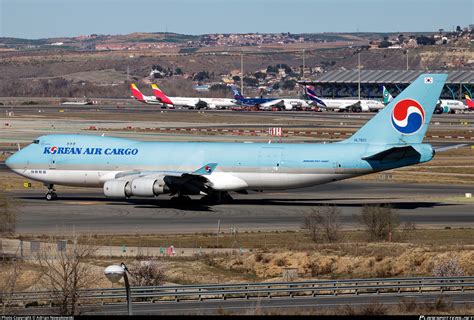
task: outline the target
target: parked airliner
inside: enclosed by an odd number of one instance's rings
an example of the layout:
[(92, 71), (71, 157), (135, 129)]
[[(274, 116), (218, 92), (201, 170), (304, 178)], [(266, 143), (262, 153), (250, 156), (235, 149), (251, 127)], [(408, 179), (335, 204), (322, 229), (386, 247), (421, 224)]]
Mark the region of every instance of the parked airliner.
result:
[(155, 97), (163, 103), (167, 105), (184, 106), (190, 108), (200, 108), (200, 101), (208, 109), (224, 109), (229, 108), (236, 105), (236, 101), (234, 99), (222, 98), (213, 98), (191, 97), (168, 97), (156, 84), (152, 84), (152, 87)]
[(132, 95), (133, 98), (141, 102), (148, 104), (161, 104), (163, 103), (154, 96), (147, 96), (142, 94), (135, 84), (131, 84), (130, 87)]
[(386, 106), (381, 102), (376, 100), (364, 99), (342, 99), (322, 98), (318, 97), (312, 87), (308, 86), (305, 86), (305, 90), (306, 94), (310, 100), (318, 106), (329, 110), (348, 111), (359, 112), (378, 111)]
[[(435, 114), (449, 113), (453, 113), (465, 111), (469, 110), (468, 106), (464, 105), (462, 101), (450, 99), (439, 99), (435, 108), (434, 111)], [(383, 85), (383, 90), (384, 104), (385, 104), (389, 102), (393, 99), (393, 97), (387, 89)], [(467, 104), (467, 100), (466, 98), (466, 102)]]
[(325, 144), (311, 143), (241, 143), (203, 142), (146, 142), (114, 137), (77, 134), (60, 134), (40, 136), (29, 145), (8, 158), (5, 163), (11, 170), (24, 177), (44, 183), (48, 190), (46, 200), (56, 199), (54, 185), (64, 185), (84, 187), (100, 187), (106, 197), (124, 199), (134, 196), (153, 197), (164, 194), (177, 195), (176, 200), (189, 200), (188, 195), (203, 195), (212, 202), (232, 199), (227, 192), (234, 191), (244, 193), (248, 190), (281, 190), (311, 186), (430, 161), (435, 156), (432, 146), (422, 142), (439, 96), (447, 78), (446, 74), (423, 74), (372, 118), (350, 138), (339, 142)]
[(263, 110), (270, 110), (273, 108), (278, 108), (283, 109), (287, 111), (299, 109), (305, 109), (311, 107), (307, 100), (292, 98), (279, 98), (273, 97), (261, 98), (257, 97), (255, 98), (247, 97), (243, 97), (241, 93), (237, 87), (231, 85), (231, 88), (234, 94), (234, 98), (240, 105), (250, 107), (257, 107)]

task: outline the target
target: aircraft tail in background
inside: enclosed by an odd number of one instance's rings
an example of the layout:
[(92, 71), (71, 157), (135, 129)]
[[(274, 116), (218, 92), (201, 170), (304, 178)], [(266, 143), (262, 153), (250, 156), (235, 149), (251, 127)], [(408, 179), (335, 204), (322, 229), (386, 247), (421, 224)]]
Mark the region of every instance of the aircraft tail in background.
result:
[(466, 103), (467, 106), (469, 110), (474, 111), (474, 102), (470, 96), (469, 95), (465, 95)]
[(153, 94), (154, 92), (155, 97), (163, 103), (172, 105), (174, 104), (171, 100), (156, 84), (152, 84)]
[(244, 98), (239, 90), (236, 86), (231, 86), (232, 92), (233, 90), (234, 98), (234, 99), (239, 100)]
[(393, 100), (393, 97), (384, 85), (383, 88), (383, 104), (386, 105)]
[(447, 74), (422, 74), (411, 84), (351, 137), (341, 142), (344, 143), (356, 143), (398, 145), (417, 144), (422, 142), (443, 87), (447, 78)]
[(133, 83), (130, 85), (132, 96), (139, 101), (140, 101), (144, 102), (145, 100), (144, 96), (141, 92), (137, 87), (136, 84)]
[(325, 107), (327, 107), (323, 100), (318, 97), (312, 87), (308, 86), (305, 86), (305, 93), (309, 100)]

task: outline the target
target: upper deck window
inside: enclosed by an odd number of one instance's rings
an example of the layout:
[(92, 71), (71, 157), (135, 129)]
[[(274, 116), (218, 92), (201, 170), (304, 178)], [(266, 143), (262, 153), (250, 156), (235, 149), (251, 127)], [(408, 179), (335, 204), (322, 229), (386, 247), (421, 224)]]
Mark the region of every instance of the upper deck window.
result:
[(33, 140), (34, 145), (35, 144), (39, 144), (39, 140), (38, 139), (34, 139), (36, 140)]

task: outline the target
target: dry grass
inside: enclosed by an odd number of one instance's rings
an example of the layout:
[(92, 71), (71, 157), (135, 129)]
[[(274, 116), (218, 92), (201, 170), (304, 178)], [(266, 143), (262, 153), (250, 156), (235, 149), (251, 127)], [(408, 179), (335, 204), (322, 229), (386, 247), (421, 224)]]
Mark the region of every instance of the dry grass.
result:
[[(351, 245), (355, 243), (367, 243), (367, 234), (360, 230), (343, 230), (341, 234), (341, 239), (338, 243), (314, 245), (310, 237), (306, 232), (286, 231), (264, 232), (245, 232), (232, 235), (223, 233), (219, 235), (219, 246), (216, 246), (216, 235), (209, 233), (183, 234), (164, 234), (142, 235), (131, 234), (111, 235), (94, 235), (96, 245), (107, 246), (121, 246), (125, 244), (130, 247), (166, 247), (172, 245), (178, 248), (225, 248), (270, 249), (301, 250), (311, 250), (315, 248), (322, 248), (326, 249), (335, 248), (340, 251), (346, 245)], [(413, 244), (423, 246), (447, 246), (474, 245), (474, 228), (469, 228), (447, 229), (419, 229), (407, 231), (401, 230), (393, 235), (393, 240), (401, 244)], [(20, 239), (27, 240), (36, 239), (47, 240), (50, 235), (36, 236), (22, 235)], [(357, 251), (366, 249), (362, 248), (356, 248)], [(354, 250), (351, 246), (347, 252)], [(81, 242), (81, 237), (77, 240)]]

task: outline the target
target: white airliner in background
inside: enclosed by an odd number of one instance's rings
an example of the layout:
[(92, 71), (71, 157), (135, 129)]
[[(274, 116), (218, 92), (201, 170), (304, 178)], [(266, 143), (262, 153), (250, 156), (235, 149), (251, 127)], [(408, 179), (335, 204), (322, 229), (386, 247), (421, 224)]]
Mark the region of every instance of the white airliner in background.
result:
[(239, 89), (235, 86), (230, 86), (234, 94), (234, 98), (239, 105), (249, 107), (257, 107), (261, 110), (271, 110), (275, 108), (288, 111), (300, 109), (305, 109), (310, 107), (310, 104), (306, 100), (294, 98), (263, 97), (243, 97)]
[(468, 111), (468, 108), (462, 101), (450, 99), (439, 99), (438, 102), (437, 107), (436, 105), (435, 113), (454, 113), (464, 111)]
[[(450, 99), (439, 99), (437, 102), (436, 108), (434, 109), (434, 113), (436, 114), (449, 113), (455, 113), (469, 110), (469, 107), (462, 102), (462, 101)], [(386, 104), (390, 102), (393, 98), (393, 97), (390, 93), (386, 88), (387, 87), (383, 86), (383, 94), (384, 104)], [(466, 98), (466, 103), (468, 103), (468, 101)]]
[(359, 112), (378, 111), (386, 106), (381, 102), (376, 100), (364, 99), (328, 99), (324, 98), (324, 99), (317, 97), (317, 96), (312, 88), (306, 85), (305, 88), (306, 94), (310, 100), (317, 105), (326, 109), (331, 110), (348, 111)]
[(167, 105), (182, 106), (190, 108), (201, 108), (200, 103), (206, 108), (211, 109), (224, 109), (229, 108), (236, 105), (236, 101), (234, 99), (224, 98), (212, 98), (190, 97), (168, 97), (156, 84), (152, 84), (152, 88), (155, 96), (157, 100), (161, 101), (163, 104)]
[(162, 102), (155, 97), (153, 96), (147, 96), (142, 94), (135, 84), (131, 84), (130, 87), (132, 95), (132, 97), (138, 101), (148, 104), (162, 104)]

